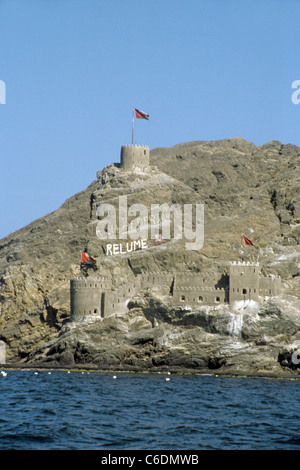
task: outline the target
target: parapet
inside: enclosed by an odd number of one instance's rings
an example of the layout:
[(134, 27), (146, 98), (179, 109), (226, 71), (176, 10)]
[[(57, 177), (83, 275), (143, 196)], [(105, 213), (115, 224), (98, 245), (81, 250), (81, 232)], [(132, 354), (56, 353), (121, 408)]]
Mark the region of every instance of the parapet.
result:
[(123, 148), (137, 149), (141, 149), (139, 148), (145, 149), (149, 149), (149, 146), (139, 145), (133, 144), (129, 144), (131, 145), (123, 145), (122, 148), (125, 147)]
[(99, 277), (95, 278), (91, 277), (85, 278), (79, 278), (71, 279), (70, 282), (70, 287), (71, 291), (74, 291), (78, 289), (100, 289), (103, 291), (107, 290), (111, 290), (112, 286), (112, 282), (111, 278), (102, 276), (104, 277)]
[(214, 288), (216, 287), (204, 286), (193, 286), (179, 285), (181, 286), (176, 286), (175, 290), (176, 292), (185, 291), (210, 292), (224, 292), (226, 289), (222, 287)]
[(238, 261), (239, 262), (235, 261), (232, 261), (228, 264), (231, 266), (259, 266), (259, 263), (257, 262), (250, 262), (248, 261), (246, 262), (242, 261), (244, 262)]

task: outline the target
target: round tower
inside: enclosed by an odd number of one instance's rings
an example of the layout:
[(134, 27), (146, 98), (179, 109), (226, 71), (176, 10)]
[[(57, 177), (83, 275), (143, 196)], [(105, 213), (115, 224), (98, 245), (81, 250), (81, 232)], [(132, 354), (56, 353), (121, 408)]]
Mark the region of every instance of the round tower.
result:
[(85, 278), (83, 279), (70, 279), (70, 320), (73, 321), (82, 321), (90, 317), (103, 317), (105, 313), (105, 291), (108, 287), (106, 279), (100, 279)]
[(138, 169), (142, 170), (149, 167), (149, 146), (126, 145), (121, 147), (121, 167), (126, 171), (133, 171), (134, 169)]

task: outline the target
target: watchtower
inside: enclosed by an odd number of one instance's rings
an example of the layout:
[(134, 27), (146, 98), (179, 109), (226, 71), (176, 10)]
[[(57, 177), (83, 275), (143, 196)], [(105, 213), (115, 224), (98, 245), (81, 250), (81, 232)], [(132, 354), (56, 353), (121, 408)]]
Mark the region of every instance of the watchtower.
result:
[(121, 147), (121, 166), (123, 170), (128, 171), (132, 171), (136, 169), (144, 170), (149, 167), (149, 146), (126, 145)]
[(71, 321), (81, 321), (91, 317), (95, 317), (97, 318), (105, 316), (106, 304), (106, 298), (107, 292), (110, 292), (111, 288), (111, 280), (107, 278), (103, 277), (98, 279), (88, 278), (70, 279), (70, 291)]
[(260, 272), (258, 263), (242, 262), (231, 262), (229, 270), (229, 289), (229, 300), (230, 304), (235, 301), (246, 300), (251, 299), (257, 301), (259, 300), (259, 272)]

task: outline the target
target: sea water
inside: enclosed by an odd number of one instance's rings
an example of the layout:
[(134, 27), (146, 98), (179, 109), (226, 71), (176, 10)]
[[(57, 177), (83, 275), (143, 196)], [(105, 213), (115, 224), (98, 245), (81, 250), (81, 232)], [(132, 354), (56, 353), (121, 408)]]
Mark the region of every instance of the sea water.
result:
[(7, 370), (6, 374), (0, 374), (1, 408), (0, 417), (0, 449), (19, 450), (183, 450), (238, 450), (268, 450), (295, 450), (300, 448), (300, 381), (256, 378), (238, 378), (196, 375), (140, 374), (59, 371)]

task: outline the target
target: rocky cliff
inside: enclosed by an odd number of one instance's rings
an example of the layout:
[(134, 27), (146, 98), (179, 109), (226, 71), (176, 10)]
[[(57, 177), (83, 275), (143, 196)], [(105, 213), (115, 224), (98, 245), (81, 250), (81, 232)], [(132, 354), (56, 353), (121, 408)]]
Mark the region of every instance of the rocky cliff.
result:
[[(63, 367), (79, 365), (131, 369), (163, 367), (184, 368), (196, 370), (205, 369), (243, 373), (298, 373), (297, 365), (291, 360), (292, 354), (300, 345), (300, 148), (275, 141), (259, 147), (240, 138), (211, 142), (194, 142), (152, 150), (150, 155), (152, 171), (148, 173), (125, 173), (116, 165), (112, 164), (102, 170), (88, 188), (67, 200), (58, 210), (0, 240), (0, 339), (6, 343), (7, 362), (11, 364), (40, 364)], [(282, 291), (280, 298), (262, 299), (261, 305), (252, 304), (205, 306), (189, 311), (174, 307), (154, 290), (132, 299), (127, 313), (79, 324), (70, 323), (69, 279), (80, 275), (87, 276), (91, 273), (80, 271), (80, 250), (84, 250), (97, 259), (97, 269), (92, 275), (108, 274), (112, 277), (115, 288), (142, 272), (161, 271), (199, 272), (206, 276), (226, 276), (229, 260), (259, 260), (263, 274), (281, 275)], [(195, 251), (186, 251), (183, 240), (169, 240), (159, 246), (150, 240), (148, 249), (122, 255), (106, 256), (106, 242), (95, 235), (96, 209), (101, 202), (113, 203), (121, 195), (127, 195), (128, 205), (142, 203), (149, 208), (151, 204), (164, 202), (168, 204), (203, 203), (205, 211), (205, 237), (203, 249)], [(241, 234), (245, 234), (258, 246), (258, 250), (241, 245)]]

